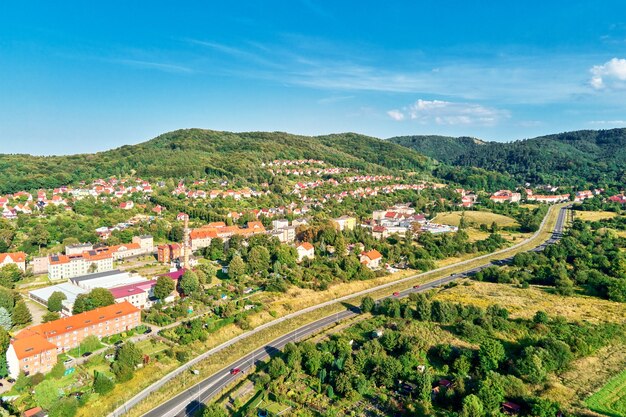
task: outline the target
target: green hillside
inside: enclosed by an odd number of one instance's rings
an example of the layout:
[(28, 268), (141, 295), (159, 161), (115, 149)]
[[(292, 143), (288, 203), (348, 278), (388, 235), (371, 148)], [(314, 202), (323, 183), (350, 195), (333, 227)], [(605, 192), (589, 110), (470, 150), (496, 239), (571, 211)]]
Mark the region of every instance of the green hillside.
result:
[(400, 137), (390, 139), (390, 141), (413, 149), (447, 164), (464, 167), (477, 167), (502, 173), (509, 173), (519, 181), (527, 181), (533, 183), (567, 183), (572, 185), (590, 183), (597, 184), (626, 182), (626, 129), (613, 129), (596, 131), (589, 130), (568, 132), (508, 143), (494, 142), (482, 142), (464, 137), (459, 138), (428, 136)]
[(370, 173), (388, 173), (400, 170), (430, 172), (432, 161), (427, 157), (396, 144), (371, 137), (350, 133), (313, 137), (295, 135), (279, 132), (257, 132), (235, 133), (196, 129), (187, 129), (166, 133), (146, 142), (92, 154), (44, 157), (25, 155), (0, 155), (0, 193), (54, 187), (79, 181), (114, 175), (118, 176), (131, 174), (151, 179), (217, 176), (235, 177), (252, 182), (269, 179), (269, 173), (259, 168), (262, 162), (277, 159), (295, 159), (310, 158), (321, 159), (335, 166), (363, 169)]

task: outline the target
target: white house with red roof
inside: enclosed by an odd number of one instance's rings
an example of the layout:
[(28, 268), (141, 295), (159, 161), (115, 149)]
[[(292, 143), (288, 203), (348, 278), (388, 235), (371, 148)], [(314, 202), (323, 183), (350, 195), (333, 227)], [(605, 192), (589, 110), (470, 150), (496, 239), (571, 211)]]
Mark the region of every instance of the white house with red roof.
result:
[(21, 270), (25, 272), (26, 270), (26, 253), (22, 252), (13, 252), (11, 253), (0, 253), (0, 269), (5, 266), (12, 264), (14, 264)]
[(305, 259), (314, 259), (315, 255), (314, 254), (314, 248), (312, 244), (308, 242), (302, 242), (296, 246), (296, 250), (298, 255), (298, 262), (300, 262)]
[(371, 269), (377, 269), (380, 267), (380, 263), (382, 259), (382, 255), (377, 250), (373, 249), (369, 251), (365, 251), (361, 252), (360, 257), (360, 262), (366, 266)]

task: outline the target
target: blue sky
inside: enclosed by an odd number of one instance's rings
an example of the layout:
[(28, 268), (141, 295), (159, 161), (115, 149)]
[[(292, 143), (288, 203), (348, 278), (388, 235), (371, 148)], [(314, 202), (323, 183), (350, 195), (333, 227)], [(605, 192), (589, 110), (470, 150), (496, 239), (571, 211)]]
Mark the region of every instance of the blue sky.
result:
[(71, 2), (8, 1), (0, 3), (0, 153), (62, 154), (97, 151), (144, 141), (169, 130), (193, 127), (233, 131), (283, 131), (311, 135), (350, 131), (386, 138), (397, 135), (416, 134), (470, 135), (489, 140), (505, 141), (570, 130), (626, 127), (626, 1), (478, 1), (363, 1), (267, 0), (228, 2)]

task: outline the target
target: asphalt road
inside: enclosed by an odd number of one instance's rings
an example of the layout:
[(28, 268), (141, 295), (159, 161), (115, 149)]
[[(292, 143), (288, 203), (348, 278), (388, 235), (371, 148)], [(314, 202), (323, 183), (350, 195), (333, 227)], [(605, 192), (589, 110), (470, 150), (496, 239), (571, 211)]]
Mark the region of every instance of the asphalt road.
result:
[[(336, 322), (359, 315), (358, 307), (337, 313), (306, 325), (294, 331), (284, 335), (244, 357), (226, 366), (221, 370), (147, 413), (142, 417), (183, 417), (192, 416), (202, 404), (210, 400), (230, 384), (253, 368), (254, 363), (274, 354), (281, 350), (287, 343), (296, 341), (314, 334)], [(405, 290), (396, 295), (391, 295), (386, 298), (396, 297), (400, 298), (405, 297), (412, 293), (425, 291), (475, 273), (494, 264), (488, 263), (481, 266), (469, 269), (459, 274), (455, 274), (429, 282), (418, 287)], [(567, 207), (561, 209), (551, 237), (544, 243), (533, 249), (533, 251), (541, 251), (548, 245), (553, 244), (561, 238), (566, 220)], [(512, 256), (495, 262), (500, 265), (511, 262)], [(238, 375), (231, 374), (231, 370), (236, 368), (242, 371)]]

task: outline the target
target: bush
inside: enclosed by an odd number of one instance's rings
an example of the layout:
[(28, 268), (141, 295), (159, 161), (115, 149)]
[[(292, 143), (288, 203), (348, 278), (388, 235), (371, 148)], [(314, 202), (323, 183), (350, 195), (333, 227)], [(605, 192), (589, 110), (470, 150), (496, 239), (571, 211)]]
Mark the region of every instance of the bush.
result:
[(48, 416), (51, 417), (73, 417), (77, 413), (78, 407), (78, 401), (73, 397), (69, 397), (61, 399), (54, 404), (50, 409)]
[(65, 371), (65, 367), (62, 361), (59, 360), (55, 366), (51, 370), (49, 375), (54, 379), (58, 379), (64, 376)]
[(114, 382), (104, 374), (97, 371), (94, 379), (93, 388), (95, 392), (101, 395), (107, 394), (109, 392), (113, 390), (114, 386)]

